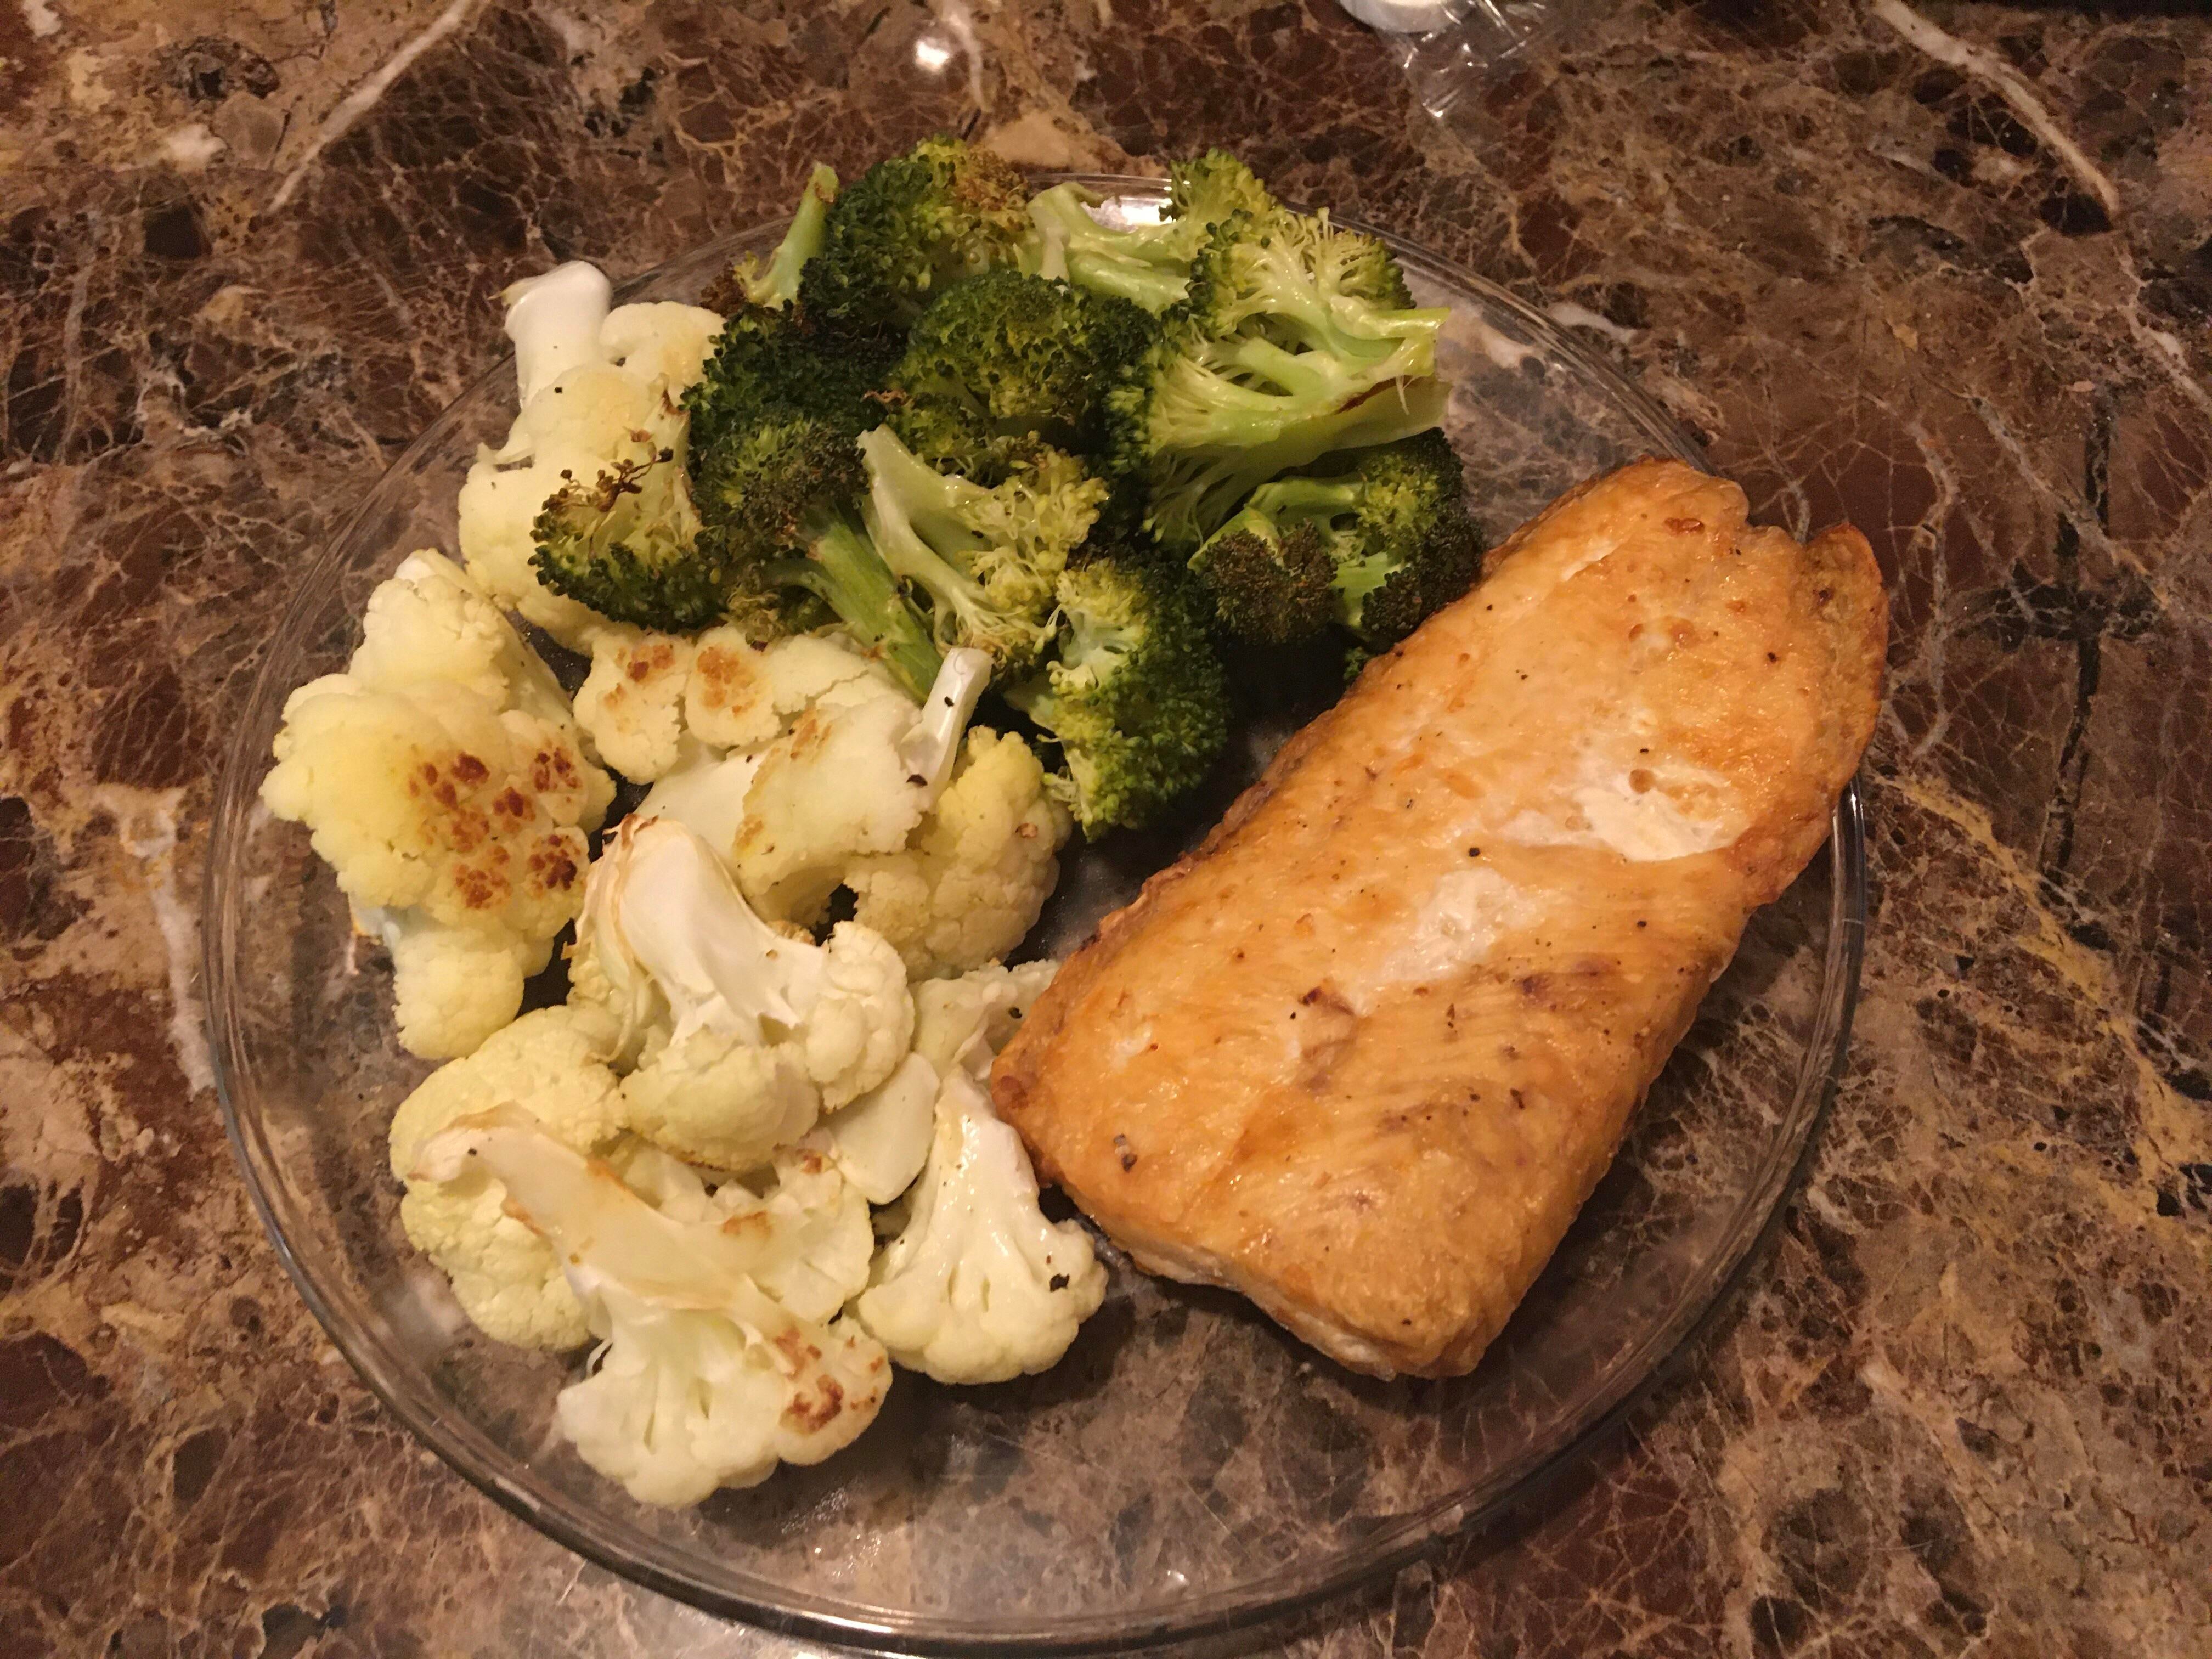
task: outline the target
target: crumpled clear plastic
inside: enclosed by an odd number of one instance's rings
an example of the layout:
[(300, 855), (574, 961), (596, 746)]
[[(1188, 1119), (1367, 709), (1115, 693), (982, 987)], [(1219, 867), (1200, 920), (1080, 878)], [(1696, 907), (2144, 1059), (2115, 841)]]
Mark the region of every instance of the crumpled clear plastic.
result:
[(1433, 116), (1444, 119), (1460, 101), (1503, 76), (1534, 46), (1556, 38), (1595, 12), (1601, 0), (1340, 0), (1347, 12), (1376, 28), (1386, 50), (1399, 62), (1419, 101)]

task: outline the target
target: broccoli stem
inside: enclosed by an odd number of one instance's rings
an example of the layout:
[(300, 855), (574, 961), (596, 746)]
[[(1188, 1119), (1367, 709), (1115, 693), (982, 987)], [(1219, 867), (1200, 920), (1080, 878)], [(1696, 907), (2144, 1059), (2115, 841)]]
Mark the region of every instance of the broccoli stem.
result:
[(769, 573), (781, 584), (803, 587), (827, 603), (846, 628), (884, 660), (919, 703), (943, 666), (941, 653), (902, 593), (890, 568), (866, 536), (839, 512), (832, 510), (811, 525), (806, 556), (777, 560)]
[(1078, 286), (1096, 293), (1128, 300), (1156, 315), (1185, 297), (1188, 279), (1181, 268), (1154, 268), (1086, 252), (1074, 252), (1066, 259), (1068, 278)]
[(837, 194), (839, 181), (835, 171), (824, 164), (815, 164), (788, 228), (764, 270), (746, 283), (748, 299), (757, 304), (776, 307), (786, 305), (798, 294), (801, 268), (822, 246), (828, 208)]
[(1065, 277), (1084, 289), (1129, 300), (1157, 315), (1184, 297), (1188, 286), (1188, 239), (1179, 226), (1165, 225), (1114, 232), (1101, 225), (1085, 210), (1084, 192), (1066, 184), (1048, 189), (1030, 199), (1028, 209), (1042, 250), (1040, 275)]
[(1354, 361), (1376, 362), (1408, 342), (1432, 349), (1433, 338), (1449, 317), (1449, 310), (1383, 307), (1346, 295), (1326, 295), (1316, 288), (1310, 274), (1285, 257), (1268, 258), (1255, 290), (1236, 307), (1240, 315), (1265, 317), (1272, 323), (1285, 326), (1312, 351), (1333, 353)]
[(1332, 518), (1340, 514), (1358, 511), (1361, 489), (1358, 481), (1300, 477), (1278, 479), (1255, 490), (1249, 506), (1275, 518), (1289, 515), (1310, 519)]
[[(870, 466), (872, 494), (887, 517), (903, 517), (926, 547), (916, 544), (915, 556), (929, 556), (933, 550), (964, 547), (974, 551), (986, 544), (963, 520), (961, 511), (989, 493), (966, 478), (941, 473), (881, 429), (863, 438), (861, 447)], [(923, 580), (921, 572), (898, 569), (898, 557), (886, 546), (884, 555), (897, 574)], [(973, 574), (965, 562), (953, 568), (963, 578)], [(939, 553), (937, 562), (948, 562)]]
[[(1333, 450), (1369, 447), (1413, 435), (1441, 423), (1449, 392), (1443, 383), (1431, 380), (1383, 386), (1358, 401), (1320, 416), (1279, 417), (1271, 434), (1246, 428), (1257, 439), (1249, 448), (1234, 449), (1235, 433), (1209, 440), (1221, 450), (1169, 462), (1155, 477), (1154, 504), (1146, 523), (1163, 544), (1175, 550), (1194, 550), (1223, 523), (1252, 489), (1282, 473), (1312, 463)], [(1178, 447), (1200, 448), (1179, 431), (1175, 441)]]

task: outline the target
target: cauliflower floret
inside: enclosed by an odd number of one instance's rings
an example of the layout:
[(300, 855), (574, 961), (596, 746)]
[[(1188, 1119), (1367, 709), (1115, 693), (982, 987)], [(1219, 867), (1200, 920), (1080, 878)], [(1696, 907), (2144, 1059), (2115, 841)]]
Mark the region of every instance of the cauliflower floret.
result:
[[(936, 1103), (936, 1125), (927, 1163), (910, 1196), (906, 1226), (877, 1255), (870, 1287), (853, 1304), (854, 1316), (901, 1363), (947, 1383), (998, 1382), (1047, 1369), (1058, 1361), (1103, 1298), (1106, 1275), (1082, 1229), (1072, 1224), (1052, 1224), (1042, 1214), (1033, 1170), (1016, 1132), (997, 1118), (975, 1073), (963, 1062), (946, 1075)], [(988, 1066), (988, 1050), (978, 1041), (969, 1047)]]
[(702, 1027), (656, 1048), (622, 1084), (622, 1111), (628, 1128), (687, 1159), (731, 1168), (750, 1167), (777, 1147), (804, 1136), (819, 1116), (822, 1098), (790, 1043), (763, 1047), (734, 1035)]
[(447, 925), (506, 926), (519, 933), (548, 938), (575, 915), (587, 853), (584, 832), (599, 823), (611, 790), (604, 775), (584, 761), (568, 735), (517, 710), (500, 714), (463, 690), (429, 685), (410, 691), (375, 690), (337, 674), (310, 683), (291, 695), (274, 748), (278, 763), (263, 783), (262, 799), (277, 817), (307, 824), (316, 852), (332, 866), (342, 888), (358, 906), (419, 907)]
[(683, 696), (697, 651), (692, 641), (623, 625), (601, 624), (590, 640), (591, 668), (574, 700), (574, 717), (606, 763), (624, 776), (643, 782), (655, 780), (678, 764), (684, 731)]
[(678, 1156), (723, 1168), (745, 1169), (805, 1133), (822, 1110), (840, 1108), (885, 1079), (910, 1047), (914, 1010), (896, 951), (869, 929), (842, 923), (823, 946), (779, 933), (749, 909), (712, 849), (684, 826), (670, 819), (627, 820), (592, 870), (572, 977), (572, 996), (599, 1009), (616, 1034), (611, 1053), (641, 1060), (623, 1087), (628, 1126)]
[[(588, 854), (586, 834), (603, 819), (613, 783), (585, 757), (557, 685), (471, 579), (434, 553), (416, 553), (370, 597), (361, 645), (346, 671), (302, 685), (288, 700), (261, 798), (276, 817), (304, 824), (366, 927), (392, 945), (402, 1042), (425, 1058), (454, 1058), (514, 1014), (523, 978), (544, 964), (551, 939), (578, 913)], [(456, 983), (478, 968), (486, 975), (448, 1015), (442, 1007)]]
[(817, 703), (765, 755), (748, 796), (746, 814), (733, 853), (744, 895), (766, 915), (805, 923), (817, 916), (854, 856), (899, 851), (930, 805), (927, 781), (901, 762), (898, 743), (913, 727), (915, 705), (902, 694), (892, 690), (861, 702), (837, 708)]
[(951, 773), (962, 732), (989, 678), (990, 660), (977, 650), (954, 649), (919, 708), (899, 691), (853, 682), (828, 690), (812, 702), (793, 726), (765, 750), (750, 791), (733, 859), (746, 898), (774, 918), (811, 924), (856, 857), (898, 852), (943, 791)]
[(647, 380), (660, 379), (678, 391), (697, 381), (725, 320), (721, 314), (708, 308), (674, 301), (632, 303), (609, 310), (599, 330), (599, 344), (607, 359), (630, 374)]
[(541, 586), (530, 562), (536, 545), (533, 526), (544, 501), (570, 477), (592, 479), (621, 459), (640, 459), (653, 447), (637, 437), (671, 419), (683, 389), (697, 378), (705, 352), (722, 319), (702, 308), (658, 304), (609, 309), (606, 278), (587, 265), (574, 262), (507, 289), (507, 331), (515, 343), (520, 410), (504, 445), (482, 448), (459, 495), (459, 538), (468, 569), (496, 597), (573, 648), (587, 649), (604, 621), (589, 609)]
[[(844, 1262), (844, 1273), (816, 1267), (795, 1279), (793, 1291), (818, 1308), (850, 1278), (850, 1249), (824, 1250), (820, 1215), (800, 1202), (776, 1213), (775, 1199), (740, 1200), (730, 1218), (682, 1219), (649, 1204), (599, 1165), (540, 1132), (526, 1114), (511, 1109), (483, 1115), (434, 1139), (417, 1158), (418, 1176), (453, 1182), (474, 1171), (499, 1182), (565, 1263), (568, 1279), (601, 1341), (590, 1376), (561, 1392), (556, 1419), (588, 1465), (622, 1482), (640, 1501), (674, 1505), (697, 1502), (719, 1486), (757, 1484), (781, 1462), (816, 1462), (848, 1444), (873, 1419), (891, 1380), (884, 1351), (852, 1321), (808, 1317), (772, 1297), (762, 1281), (795, 1261)], [(834, 1170), (805, 1170), (803, 1158), (792, 1171), (799, 1181), (836, 1181)], [(830, 1224), (830, 1234), (850, 1234), (849, 1204)]]
[(507, 1102), (526, 1102), (544, 1132), (581, 1154), (611, 1143), (620, 1129), (617, 1078), (598, 1058), (608, 1034), (596, 1014), (569, 1008), (550, 1008), (525, 1016), (495, 1033), (467, 1058), (451, 1061), (428, 1077), (398, 1109), (389, 1131), (390, 1168), (407, 1184), (399, 1214), (407, 1237), (447, 1273), (464, 1311), (489, 1337), (520, 1346), (558, 1349), (577, 1346), (590, 1336), (587, 1316), (562, 1277), (559, 1262), (544, 1239), (510, 1212), (507, 1194), (498, 1181), (471, 1167), (444, 1181), (416, 1174), (422, 1146), (454, 1122)]
[(867, 1200), (830, 1159), (816, 1148), (800, 1146), (779, 1153), (774, 1163), (775, 1185), (763, 1195), (757, 1195), (744, 1182), (725, 1182), (711, 1194), (712, 1221), (725, 1232), (765, 1231), (778, 1241), (777, 1258), (753, 1269), (753, 1277), (770, 1295), (802, 1318), (829, 1320), (867, 1285), (875, 1244)]
[(458, 682), (496, 707), (518, 708), (559, 727), (571, 723), (569, 703), (553, 675), (474, 579), (433, 548), (412, 552), (369, 596), (362, 620), (363, 637), (347, 670), (351, 678), (369, 684), (399, 686), (434, 680)]
[(1044, 771), (1033, 751), (1019, 737), (978, 727), (969, 732), (961, 761), (934, 809), (921, 821), (901, 852), (854, 860), (842, 878), (856, 896), (856, 918), (897, 945), (911, 975), (917, 978), (963, 972), (1006, 955), (1029, 933), (1058, 879), (1056, 854), (1073, 827), (1068, 813), (1046, 793)]
[[(802, 635), (758, 646), (732, 625), (712, 629), (693, 640), (605, 623), (590, 637), (591, 669), (574, 701), (574, 717), (607, 763), (627, 777), (650, 783), (701, 761), (713, 750), (756, 750), (774, 740), (806, 707), (848, 686), (853, 697), (862, 689), (896, 693), (896, 684), (876, 665), (850, 649)], [(727, 854), (730, 836), (716, 843)]]
[[(916, 1012), (915, 1051), (927, 1059), (940, 1075), (948, 1074), (966, 1060), (980, 1075), (988, 1068), (989, 1059), (1010, 1040), (1027, 1011), (1056, 976), (1060, 964), (1053, 960), (1040, 960), (1009, 967), (992, 964), (954, 978), (930, 980), (912, 988)], [(987, 1054), (969, 1047), (979, 1037)]]
[(704, 744), (726, 750), (752, 750), (775, 739), (805, 708), (820, 701), (854, 702), (898, 688), (889, 671), (842, 635), (784, 636), (764, 646), (751, 644), (735, 629), (721, 629), (700, 635), (697, 661), (685, 692), (685, 717), (689, 731)]
[(385, 942), (394, 971), (395, 1020), (400, 1042), (410, 1053), (427, 1058), (451, 1059), (468, 1054), (516, 1017), (528, 977), (544, 969), (551, 956), (551, 939), (528, 939), (501, 930), (440, 925), (418, 910), (372, 910), (361, 913), (356, 920)]

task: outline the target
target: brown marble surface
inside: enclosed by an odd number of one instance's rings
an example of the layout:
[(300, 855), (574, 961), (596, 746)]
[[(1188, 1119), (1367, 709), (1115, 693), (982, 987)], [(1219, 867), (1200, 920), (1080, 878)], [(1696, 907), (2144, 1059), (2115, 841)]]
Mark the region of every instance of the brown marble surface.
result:
[(1778, 1241), (1681, 1374), (1530, 1515), (1255, 1644), (1346, 1656), (2071, 1655), (2172, 1659), (2212, 1654), (2212, 24), (2198, 8), (1631, 0), (1436, 128), (1370, 40), (1328, 5), (1101, 0), (574, 4), (551, 0), (7, 0), (0, 10), (0, 1655), (785, 1654), (797, 1650), (628, 1587), (513, 1521), (422, 1453), (353, 1379), (301, 1306), (252, 1216), (221, 1133), (197, 991), (198, 879), (212, 768), (289, 576), (410, 437), (500, 351), (494, 295), (513, 276), (571, 255), (631, 270), (781, 208), (813, 157), (850, 168), (933, 127), (974, 128), (1026, 163), (1141, 168), (1206, 143), (1233, 143), (1287, 193), (1332, 202), (1467, 260), (1582, 329), (1696, 428), (1764, 509), (1801, 530), (1848, 514), (1869, 532), (1895, 584), (1893, 696), (1870, 766), (1875, 912), (1850, 1073)]

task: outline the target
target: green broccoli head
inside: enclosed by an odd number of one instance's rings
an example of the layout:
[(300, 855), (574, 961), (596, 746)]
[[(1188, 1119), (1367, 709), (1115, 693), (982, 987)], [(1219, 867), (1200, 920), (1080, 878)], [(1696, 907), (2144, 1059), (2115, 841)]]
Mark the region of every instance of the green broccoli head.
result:
[(888, 425), (860, 441), (870, 479), (865, 520), (870, 535), (894, 574), (927, 597), (934, 639), (941, 648), (967, 646), (987, 652), (1000, 675), (1025, 672), (1053, 644), (1056, 583), (1072, 553), (1088, 537), (1109, 489), (1069, 455), (1039, 446), (994, 487), (939, 471), (904, 447)]
[(1428, 615), (1467, 591), (1480, 565), (1480, 539), (1465, 507), (1462, 465), (1443, 434), (1433, 431), (1324, 461), (1313, 476), (1281, 478), (1255, 489), (1246, 507), (1194, 556), (1191, 564), (1212, 594), (1221, 622), (1231, 633), (1268, 643), (1300, 636), (1279, 631), (1286, 613), (1300, 623), (1334, 617), (1370, 650), (1384, 649), (1411, 633)]
[(1234, 155), (1217, 148), (1170, 166), (1166, 223), (1176, 227), (1189, 240), (1182, 257), (1187, 260), (1195, 251), (1196, 241), (1204, 232), (1238, 211), (1256, 215), (1280, 210), (1280, 204), (1243, 161)]
[(685, 392), (683, 403), (690, 417), (691, 448), (695, 455), (714, 450), (726, 438), (750, 430), (765, 410), (798, 410), (854, 436), (878, 422), (883, 410), (871, 394), (897, 353), (880, 341), (831, 339), (814, 326), (802, 308), (778, 308), (747, 304), (734, 311), (720, 331), (699, 380)]
[(818, 506), (856, 499), (864, 487), (864, 476), (854, 440), (834, 423), (800, 409), (771, 404), (758, 411), (750, 425), (720, 435), (714, 443), (694, 447), (692, 469), (695, 495), (702, 516), (738, 556), (765, 557), (804, 543)]
[(847, 337), (896, 335), (915, 319), (934, 292), (963, 277), (1020, 263), (1030, 235), (1026, 185), (1018, 173), (1001, 158), (957, 138), (942, 136), (926, 140), (906, 155), (879, 162), (840, 193), (826, 215), (821, 247), (805, 264), (799, 284), (799, 301), (823, 328)]
[(1278, 209), (1266, 213), (1236, 212), (1216, 226), (1193, 259), (1185, 311), (1208, 337), (1219, 339), (1256, 334), (1291, 352), (1327, 352), (1353, 365), (1386, 365), (1392, 376), (1419, 377), (1434, 373), (1433, 342), (1449, 313), (1442, 308), (1414, 308), (1396, 262), (1378, 239), (1335, 227), (1325, 210), (1308, 216)]
[(1223, 670), (1207, 636), (1203, 602), (1182, 571), (1142, 556), (1112, 554), (1090, 557), (1063, 572), (1056, 590), (1065, 634), (1057, 658), (1040, 674), (1009, 690), (1007, 698), (1060, 748), (1066, 774), (1057, 787), (1087, 835), (1095, 836), (1113, 827), (1142, 828), (1203, 779), (1227, 740), (1227, 690)]
[(572, 478), (546, 501), (533, 526), (537, 545), (530, 562), (545, 586), (611, 619), (664, 632), (689, 634), (724, 621), (730, 605), (728, 570), (714, 538), (702, 538), (682, 457), (665, 447), (647, 459), (622, 459), (589, 483)]
[(779, 613), (787, 630), (802, 627), (824, 606), (853, 637), (879, 654), (917, 699), (932, 682), (942, 660), (925, 624), (872, 542), (853, 521), (852, 507), (866, 489), (866, 476), (854, 438), (836, 424), (799, 410), (774, 405), (759, 411), (753, 423), (693, 453), (692, 478), (703, 528), (700, 542), (713, 546), (728, 583), (732, 607), (756, 614)]
[(1434, 376), (1434, 338), (1447, 313), (1382, 305), (1353, 290), (1376, 277), (1367, 256), (1371, 240), (1332, 229), (1323, 215), (1310, 219), (1280, 211), (1261, 218), (1239, 211), (1215, 227), (1194, 264), (1188, 296), (1164, 317), (1152, 346), (1127, 368), (1106, 396), (1109, 466), (1146, 483), (1147, 528), (1165, 548), (1188, 555), (1219, 527), (1255, 486), (1335, 450), (1389, 442), (1437, 425), (1447, 393)]
[(1332, 584), (1336, 568), (1326, 532), (1302, 520), (1284, 522), (1249, 506), (1232, 518), (1192, 556), (1189, 567), (1210, 597), (1221, 627), (1231, 635), (1272, 646), (1293, 643), (1318, 635), (1337, 616), (1336, 597)]
[(1219, 342), (1187, 327), (1166, 333), (1107, 393), (1109, 472), (1139, 483), (1144, 493), (1143, 526), (1165, 549), (1188, 556), (1219, 527), (1256, 486), (1336, 450), (1387, 443), (1434, 427), (1443, 419), (1449, 390), (1433, 377), (1371, 380), (1326, 352), (1289, 353), (1256, 337)]
[(1078, 185), (1065, 183), (1033, 198), (1028, 209), (1037, 231), (1040, 269), (1092, 292), (1128, 300), (1155, 314), (1183, 299), (1190, 264), (1214, 226), (1237, 211), (1258, 214), (1276, 210), (1278, 205), (1261, 183), (1235, 157), (1218, 149), (1171, 167), (1166, 210), (1160, 222), (1115, 228), (1102, 225), (1086, 210), (1101, 198)]
[(1148, 344), (1153, 326), (1148, 315), (1130, 302), (1012, 270), (998, 270), (955, 284), (936, 297), (917, 321), (884, 390), (890, 425), (915, 453), (988, 482), (1002, 474), (1024, 438), (1079, 452), (1095, 448), (1102, 439), (1101, 388)]
[(815, 164), (783, 238), (765, 265), (751, 256), (737, 261), (708, 289), (701, 301), (707, 307), (729, 315), (749, 305), (776, 308), (787, 307), (797, 295), (803, 266), (822, 246), (829, 206), (837, 197), (839, 183), (836, 172), (825, 165)]

